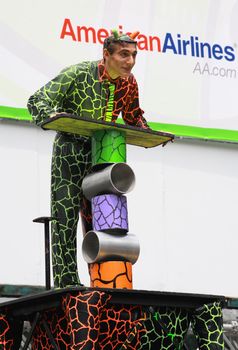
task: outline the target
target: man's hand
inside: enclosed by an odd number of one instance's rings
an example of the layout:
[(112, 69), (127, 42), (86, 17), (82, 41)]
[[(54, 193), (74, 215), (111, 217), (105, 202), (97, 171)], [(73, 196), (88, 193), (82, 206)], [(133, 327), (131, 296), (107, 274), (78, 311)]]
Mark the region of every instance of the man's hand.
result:
[(57, 116), (60, 116), (64, 113), (56, 112), (51, 114), (50, 113), (49, 118), (52, 118)]

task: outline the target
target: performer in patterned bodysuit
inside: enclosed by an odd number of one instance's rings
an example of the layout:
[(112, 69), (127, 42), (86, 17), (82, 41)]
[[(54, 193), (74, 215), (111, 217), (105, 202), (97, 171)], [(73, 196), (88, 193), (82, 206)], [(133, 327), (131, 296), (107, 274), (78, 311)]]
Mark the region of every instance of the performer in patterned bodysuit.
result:
[[(121, 112), (124, 123), (148, 129), (147, 123), (139, 106), (138, 89), (137, 83), (131, 71), (134, 66), (137, 52), (135, 36), (120, 35), (116, 32), (111, 36), (105, 39), (103, 53), (103, 60), (77, 64), (65, 69), (55, 78), (49, 82), (28, 99), (28, 108), (33, 117), (34, 122), (39, 126), (47, 118), (51, 117), (63, 112), (94, 119), (115, 122)], [(51, 205), (51, 216), (57, 219), (52, 222), (52, 257), (54, 285), (60, 288), (73, 285), (79, 285), (80, 281), (77, 270), (76, 235), (79, 213), (82, 200), (81, 184), (83, 179), (90, 170), (91, 166), (91, 144), (88, 138), (66, 133), (58, 132), (54, 142), (52, 164)]]

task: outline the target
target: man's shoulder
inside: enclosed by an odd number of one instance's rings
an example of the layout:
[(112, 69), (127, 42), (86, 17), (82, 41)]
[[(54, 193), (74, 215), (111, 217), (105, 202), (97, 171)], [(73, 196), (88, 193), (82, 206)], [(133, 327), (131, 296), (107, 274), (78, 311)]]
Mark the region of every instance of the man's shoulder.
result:
[(86, 72), (84, 73), (89, 72), (97, 68), (99, 61), (84, 61), (79, 63), (71, 65), (65, 68), (62, 72), (75, 72), (73, 73), (77, 74), (81, 73)]
[(124, 81), (124, 85), (125, 83), (132, 86), (137, 85), (136, 79), (134, 75), (131, 73), (130, 72), (129, 76), (125, 77), (127, 78), (122, 78), (122, 80)]

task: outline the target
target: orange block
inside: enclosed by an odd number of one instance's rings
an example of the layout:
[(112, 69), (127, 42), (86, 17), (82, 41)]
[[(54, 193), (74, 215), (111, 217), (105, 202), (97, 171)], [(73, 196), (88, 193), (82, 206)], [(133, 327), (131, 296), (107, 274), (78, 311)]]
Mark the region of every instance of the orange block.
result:
[(91, 287), (111, 288), (128, 289), (132, 289), (132, 265), (130, 262), (118, 261), (108, 261), (106, 262), (90, 264), (89, 266), (89, 270), (91, 282)]

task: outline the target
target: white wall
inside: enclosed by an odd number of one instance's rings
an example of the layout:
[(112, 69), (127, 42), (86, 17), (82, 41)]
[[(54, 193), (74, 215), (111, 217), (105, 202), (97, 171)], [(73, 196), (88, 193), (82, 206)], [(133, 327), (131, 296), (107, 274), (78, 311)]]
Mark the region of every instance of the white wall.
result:
[[(218, 294), (238, 296), (238, 283), (236, 278), (237, 266), (237, 246), (238, 168), (238, 145), (190, 140), (178, 140), (163, 147), (146, 149), (128, 146), (128, 162), (135, 171), (137, 181), (135, 189), (128, 196), (130, 231), (139, 236), (141, 247), (141, 254), (133, 270), (134, 288), (139, 289)], [(32, 125), (3, 120), (0, 120), (0, 157), (1, 161), (0, 184), (0, 283), (44, 285), (44, 248), (43, 225), (31, 222), (36, 217), (49, 215), (50, 173), (51, 152), (54, 132), (42, 130)], [(89, 281), (86, 264), (79, 252), (80, 275), (83, 283), (88, 285)], [(79, 247), (82, 239), (79, 228)]]

